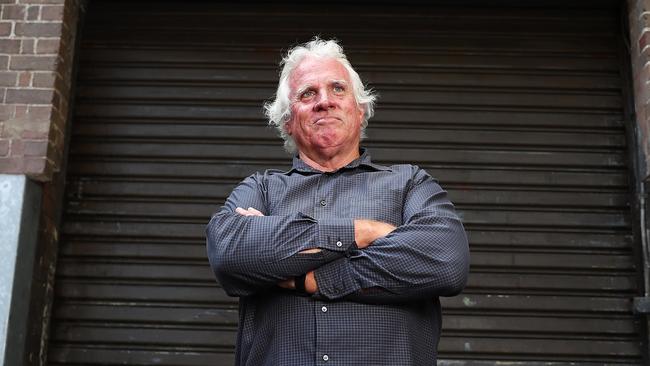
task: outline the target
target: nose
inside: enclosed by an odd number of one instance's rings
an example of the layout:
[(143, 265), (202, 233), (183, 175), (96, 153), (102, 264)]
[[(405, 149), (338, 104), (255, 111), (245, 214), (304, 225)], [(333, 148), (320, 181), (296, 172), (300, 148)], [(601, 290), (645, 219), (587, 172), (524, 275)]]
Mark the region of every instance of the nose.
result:
[(317, 111), (327, 110), (332, 108), (335, 106), (335, 102), (331, 95), (326, 91), (322, 91), (319, 95), (319, 99), (317, 101), (314, 106), (314, 109)]

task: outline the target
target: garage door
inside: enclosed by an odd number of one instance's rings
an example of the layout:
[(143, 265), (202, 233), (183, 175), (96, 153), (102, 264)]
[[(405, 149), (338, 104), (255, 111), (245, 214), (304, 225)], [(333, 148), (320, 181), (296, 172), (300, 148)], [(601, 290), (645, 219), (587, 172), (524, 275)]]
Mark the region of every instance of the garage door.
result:
[(273, 131), (265, 127), (260, 104), (274, 93), (280, 51), (315, 34), (341, 38), (353, 64), (380, 95), (376, 117), (370, 123), (366, 145), (381, 163), (415, 163), (427, 169), (449, 190), (469, 232), (473, 267), (467, 290), (460, 296), (444, 300), (443, 337), (440, 344), (441, 365), (492, 365), (501, 360), (520, 365), (597, 365), (637, 365), (642, 362), (639, 329), (631, 312), (631, 299), (638, 292), (622, 108), (617, 6), (590, 1), (590, 8), (556, 5), (515, 7), (501, 1), (498, 6), (390, 4), (308, 6), (255, 4), (221, 5), (210, 2), (135, 3), (93, 0), (89, 5), (83, 40), (67, 184), (67, 200), (57, 271), (49, 357), (50, 365), (232, 365), (237, 318), (236, 299), (227, 297), (215, 281), (206, 261), (203, 232), (206, 222), (239, 180), (257, 170), (288, 167), (289, 161)]

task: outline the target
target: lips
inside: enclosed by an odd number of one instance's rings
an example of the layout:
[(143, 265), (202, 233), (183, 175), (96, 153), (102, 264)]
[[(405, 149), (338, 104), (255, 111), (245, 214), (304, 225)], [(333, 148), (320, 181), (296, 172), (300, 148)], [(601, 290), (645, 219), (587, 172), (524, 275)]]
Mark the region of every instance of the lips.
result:
[(318, 119), (313, 123), (316, 124), (324, 124), (341, 121), (341, 119), (337, 117), (327, 116), (329, 117), (323, 117)]

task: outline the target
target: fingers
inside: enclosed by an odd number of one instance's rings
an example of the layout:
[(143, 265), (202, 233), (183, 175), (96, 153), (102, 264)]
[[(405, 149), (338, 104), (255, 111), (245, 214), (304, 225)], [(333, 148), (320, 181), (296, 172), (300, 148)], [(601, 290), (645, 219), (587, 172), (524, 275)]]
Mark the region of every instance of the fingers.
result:
[(317, 253), (321, 252), (321, 249), (317, 248), (314, 248), (310, 249), (304, 250), (299, 253), (303, 254), (310, 254)]
[(247, 210), (244, 209), (240, 207), (237, 207), (235, 211), (237, 213), (241, 215), (248, 216), (250, 215)]
[(252, 215), (259, 216), (264, 216), (261, 212), (256, 209), (252, 207), (249, 207), (248, 210), (250, 212), (254, 214)]
[(288, 279), (280, 282), (277, 285), (282, 288), (289, 289), (295, 289), (295, 283), (294, 279)]
[(251, 207), (247, 208), (249, 209), (244, 209), (240, 207), (237, 207), (235, 211), (237, 213), (244, 216), (263, 216), (265, 215), (256, 209)]

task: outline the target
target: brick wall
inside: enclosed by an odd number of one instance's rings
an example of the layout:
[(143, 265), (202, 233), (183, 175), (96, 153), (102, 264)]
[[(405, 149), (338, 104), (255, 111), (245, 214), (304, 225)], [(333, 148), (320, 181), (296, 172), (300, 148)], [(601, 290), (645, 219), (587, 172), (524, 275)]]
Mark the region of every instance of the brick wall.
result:
[(0, 0), (0, 115), (0, 173), (13, 174), (24, 174), (42, 183), (43, 192), (36, 263), (33, 274), (30, 304), (30, 323), (26, 332), (28, 347), (23, 355), (24, 365), (45, 365), (49, 331), (48, 327), (53, 296), (54, 273), (58, 248), (58, 234), (63, 202), (66, 124), (69, 120), (75, 44), (80, 12), (86, 2), (82, 0)]
[(26, 174), (33, 179), (45, 182), (50, 181), (53, 173), (60, 170), (64, 146), (64, 134), (70, 99), (72, 59), (77, 16), (78, 0), (0, 0), (0, 97), (4, 103), (0, 107), (0, 173)]
[(650, 0), (628, 0), (628, 18), (630, 30), (630, 57), (632, 65), (636, 119), (640, 134), (639, 146), (643, 151), (644, 160), (640, 167), (645, 170), (641, 172), (642, 178), (647, 178), (650, 173), (650, 62)]

